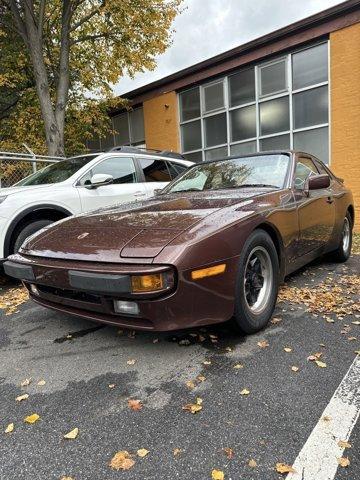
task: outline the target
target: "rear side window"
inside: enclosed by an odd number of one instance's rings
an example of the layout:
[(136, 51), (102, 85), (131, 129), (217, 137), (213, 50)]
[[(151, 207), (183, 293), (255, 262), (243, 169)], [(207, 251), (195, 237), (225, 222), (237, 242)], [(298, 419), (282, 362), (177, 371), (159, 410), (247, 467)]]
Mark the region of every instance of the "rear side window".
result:
[(167, 162), (168, 168), (170, 173), (171, 179), (174, 179), (175, 178), (184, 172), (187, 168), (186, 166), (172, 162)]
[(85, 174), (80, 181), (80, 185), (85, 185), (89, 184), (92, 176), (96, 174), (106, 174), (110, 175), (114, 178), (113, 183), (114, 184), (133, 183), (137, 182), (134, 162), (132, 158), (128, 157), (112, 157), (104, 160), (95, 166)]
[(144, 174), (146, 182), (170, 182), (171, 178), (169, 170), (168, 170), (166, 162), (162, 160), (148, 159), (140, 158), (139, 161), (140, 166)]

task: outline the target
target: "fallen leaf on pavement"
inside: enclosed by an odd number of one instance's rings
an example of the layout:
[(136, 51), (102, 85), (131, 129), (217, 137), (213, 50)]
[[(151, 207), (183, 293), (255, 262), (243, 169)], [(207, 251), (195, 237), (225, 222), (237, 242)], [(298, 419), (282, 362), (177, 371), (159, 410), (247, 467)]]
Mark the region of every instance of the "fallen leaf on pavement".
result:
[(37, 385), (39, 386), (43, 386), (47, 383), (46, 382), (45, 380), (41, 380), (37, 382)]
[(235, 369), (242, 369), (244, 366), (242, 364), (238, 363), (239, 364), (236, 364), (232, 367)]
[(253, 468), (257, 467), (257, 463), (254, 459), (250, 459), (248, 463), (248, 466), (252, 468)]
[(135, 359), (130, 359), (128, 360), (127, 361), (127, 365), (133, 365), (137, 362), (136, 361)]
[(202, 375), (200, 375), (197, 377), (198, 381), (203, 382), (206, 380), (206, 377)]
[(195, 384), (193, 381), (188, 381), (187, 380), (186, 385), (189, 389), (194, 389), (196, 385)]
[(115, 388), (115, 384), (110, 384), (109, 383), (108, 388), (111, 389)]
[(343, 467), (348, 467), (350, 465), (350, 461), (348, 457), (342, 457), (337, 459), (340, 466)]
[(142, 458), (148, 455), (149, 451), (147, 449), (141, 448), (143, 449), (138, 449), (137, 451), (137, 455)]
[(283, 463), (276, 463), (276, 470), (277, 472), (282, 474), (287, 473), (293, 473), (297, 471), (291, 466)]
[(295, 366), (292, 366), (291, 369), (293, 372), (298, 372), (299, 371), (299, 367)]
[(5, 432), (5, 433), (9, 433), (13, 432), (14, 428), (14, 423), (11, 423), (6, 427)]
[(79, 430), (77, 427), (75, 428), (66, 434), (64, 436), (65, 439), (76, 439), (78, 435), (79, 431)]
[(341, 448), (345, 449), (346, 448), (351, 448), (351, 444), (346, 441), (340, 440), (338, 442), (338, 446)]
[(5, 309), (5, 315), (10, 315), (18, 311), (17, 307), (27, 301), (29, 297), (28, 292), (23, 286), (19, 288), (12, 288), (5, 292), (4, 294), (0, 295), (0, 309)]
[(126, 451), (118, 451), (111, 460), (109, 464), (110, 467), (116, 470), (128, 470), (134, 466), (135, 462), (135, 461), (131, 459), (131, 455)]
[(40, 418), (41, 417), (37, 414), (35, 413), (30, 415), (26, 417), (25, 416), (24, 422), (29, 424), (33, 424), (39, 420)]
[(73, 477), (66, 476), (62, 476), (60, 480), (74, 480)]
[(269, 347), (269, 344), (267, 340), (263, 340), (261, 341), (260, 341), (256, 344), (261, 348), (265, 348)]
[(320, 359), (323, 353), (322, 352), (318, 352), (314, 354), (313, 354), (309, 356), (308, 356), (307, 360), (310, 361), (315, 361)]
[(282, 318), (278, 317), (273, 317), (270, 322), (272, 324), (276, 324), (282, 321)]
[(315, 360), (316, 365), (321, 368), (325, 368), (327, 367), (326, 363), (319, 360)]
[(27, 394), (22, 394), (24, 395), (19, 395), (21, 396), (16, 397), (16, 401), (20, 402), (24, 400), (28, 399), (29, 395)]
[(133, 399), (129, 399), (128, 401), (128, 405), (132, 410), (137, 411), (141, 410), (143, 407), (143, 406), (140, 400)]
[(176, 456), (180, 454), (182, 450), (178, 448), (175, 448), (173, 451), (173, 455)]
[(219, 470), (213, 469), (212, 472), (212, 480), (224, 480), (224, 474), (223, 472)]
[(188, 404), (182, 407), (184, 411), (185, 410), (188, 411), (193, 414), (195, 414), (202, 410), (202, 400), (199, 396), (196, 400), (196, 403), (192, 404)]
[(292, 348), (288, 347), (284, 347), (284, 351), (287, 353), (288, 353), (292, 352)]
[(212, 362), (208, 360), (206, 360), (202, 362), (204, 363), (202, 364), (207, 365), (211, 365)]
[(250, 391), (246, 388), (245, 388), (239, 393), (242, 395), (249, 395), (250, 393)]
[(350, 322), (354, 325), (360, 325), (360, 321), (358, 320)]
[(332, 418), (333, 417), (329, 416), (326, 415), (322, 417), (322, 420), (326, 422), (328, 422), (332, 420)]
[(32, 379), (31, 378), (27, 378), (23, 380), (20, 384), (21, 387), (22, 385), (22, 387), (30, 385)]
[(233, 456), (233, 450), (231, 448), (227, 447), (223, 448), (223, 450), (225, 453), (228, 459), (231, 459)]

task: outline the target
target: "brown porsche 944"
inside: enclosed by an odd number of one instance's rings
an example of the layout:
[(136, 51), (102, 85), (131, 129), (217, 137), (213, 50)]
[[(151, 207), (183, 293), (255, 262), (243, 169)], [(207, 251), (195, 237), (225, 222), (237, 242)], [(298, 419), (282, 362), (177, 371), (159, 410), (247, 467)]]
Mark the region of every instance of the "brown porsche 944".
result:
[(335, 261), (346, 261), (350, 254), (354, 219), (353, 195), (324, 164), (309, 154), (291, 151), (275, 151), (201, 163), (192, 167), (172, 182), (156, 196), (148, 200), (109, 208), (69, 218), (45, 228), (26, 240), (18, 254), (11, 256), (5, 264), (6, 274), (22, 280), (33, 300), (43, 306), (105, 323), (142, 330), (169, 330), (222, 322), (233, 318), (241, 330), (247, 333), (257, 332), (267, 324), (275, 306), (279, 284), (286, 275), (325, 253), (331, 252)]

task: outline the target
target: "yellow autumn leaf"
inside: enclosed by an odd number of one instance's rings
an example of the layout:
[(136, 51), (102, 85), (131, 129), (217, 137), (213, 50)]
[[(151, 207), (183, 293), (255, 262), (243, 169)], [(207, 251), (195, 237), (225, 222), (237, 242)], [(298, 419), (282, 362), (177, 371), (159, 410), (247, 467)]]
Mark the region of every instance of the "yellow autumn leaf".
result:
[(242, 369), (244, 366), (242, 364), (238, 363), (239, 364), (236, 364), (232, 367), (235, 369)]
[(298, 372), (299, 371), (299, 367), (295, 366), (292, 366), (291, 369), (293, 372)]
[(115, 384), (110, 384), (109, 383), (108, 388), (111, 389), (115, 388)]
[(267, 340), (263, 340), (261, 341), (260, 341), (256, 344), (261, 348), (265, 348), (269, 347), (269, 344)]
[(315, 360), (316, 365), (321, 368), (325, 368), (327, 367), (326, 363), (319, 360)]
[(25, 416), (24, 422), (29, 424), (33, 424), (39, 420), (40, 418), (41, 417), (37, 414), (35, 413), (30, 415), (26, 417)]
[(257, 463), (254, 459), (250, 459), (248, 463), (248, 466), (252, 468), (253, 468), (257, 467)]
[(130, 359), (127, 361), (127, 365), (134, 365), (136, 362), (136, 360), (134, 359)]
[(147, 449), (141, 448), (143, 449), (138, 449), (137, 451), (137, 455), (140, 457), (144, 457), (148, 455), (149, 451)]
[(16, 401), (20, 402), (24, 400), (28, 399), (29, 395), (27, 394), (22, 394), (24, 395), (19, 395), (21, 396), (16, 397)]
[(62, 476), (60, 480), (74, 480), (73, 477), (66, 476)]
[(282, 474), (287, 473), (295, 473), (296, 471), (293, 467), (287, 464), (283, 463), (276, 463), (276, 470), (277, 472)]
[(348, 467), (350, 465), (350, 461), (348, 457), (342, 457), (337, 459), (340, 466), (343, 467)]
[(66, 434), (64, 436), (65, 439), (76, 439), (77, 435), (78, 437), (79, 429), (77, 427), (75, 428)]
[(224, 480), (225, 477), (223, 472), (219, 470), (215, 469), (213, 469), (211, 473), (212, 477), (212, 480)]
[(199, 375), (197, 378), (198, 381), (203, 382), (206, 380), (206, 377), (202, 375)]
[(341, 448), (345, 449), (347, 448), (351, 448), (351, 444), (346, 441), (340, 440), (338, 442), (338, 446)]
[(203, 407), (202, 406), (202, 400), (199, 396), (196, 400), (196, 402), (191, 404), (187, 404), (181, 408), (184, 409), (182, 410), (188, 411), (193, 414), (195, 414), (201, 411)]
[(5, 432), (5, 433), (9, 433), (13, 432), (14, 428), (14, 423), (11, 423), (6, 427)]
[(245, 388), (239, 393), (242, 395), (249, 395), (250, 393), (250, 391), (246, 388)]
[(176, 447), (173, 451), (173, 455), (175, 456), (179, 455), (182, 451), (181, 449), (177, 448)]
[(292, 348), (288, 347), (284, 347), (284, 351), (287, 353), (288, 353), (292, 352)]
[(37, 383), (38, 386), (44, 386), (46, 383), (46, 381), (44, 380), (39, 380)]
[(231, 459), (233, 456), (233, 450), (231, 448), (227, 447), (223, 448), (223, 450), (225, 453), (228, 459)]
[(206, 360), (202, 362), (204, 365), (211, 365), (212, 362), (208, 360)]
[(109, 464), (110, 467), (116, 470), (128, 470), (134, 466), (135, 462), (132, 458), (128, 451), (119, 451), (114, 455)]
[(193, 381), (187, 381), (186, 384), (187, 388), (192, 389), (194, 389), (196, 385), (195, 384)]
[(22, 385), (22, 387), (30, 385), (31, 381), (31, 378), (27, 378), (23, 380), (20, 384), (21, 387)]

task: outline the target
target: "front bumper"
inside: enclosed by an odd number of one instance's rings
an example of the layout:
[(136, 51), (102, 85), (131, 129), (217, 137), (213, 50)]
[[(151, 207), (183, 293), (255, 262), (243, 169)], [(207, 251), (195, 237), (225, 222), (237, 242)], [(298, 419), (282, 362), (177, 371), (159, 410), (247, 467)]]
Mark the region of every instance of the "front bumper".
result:
[[(169, 265), (111, 264), (102, 264), (97, 262), (65, 261), (32, 257), (18, 254), (10, 257), (4, 265), (6, 273), (22, 280), (29, 291), (30, 297), (37, 303), (49, 308), (97, 321), (133, 329), (165, 331), (210, 324), (228, 320), (233, 314), (234, 301), (232, 287), (229, 292), (229, 285), (234, 285), (235, 266), (230, 261), (227, 270), (227, 282), (222, 275), (195, 282), (191, 280), (190, 271), (178, 272), (176, 286), (172, 291), (159, 294), (129, 294), (129, 279), (131, 274), (149, 274), (158, 273), (169, 269)], [(139, 308), (139, 314), (125, 316), (114, 311), (114, 300), (135, 300)], [(35, 289), (30, 286), (35, 285)]]

